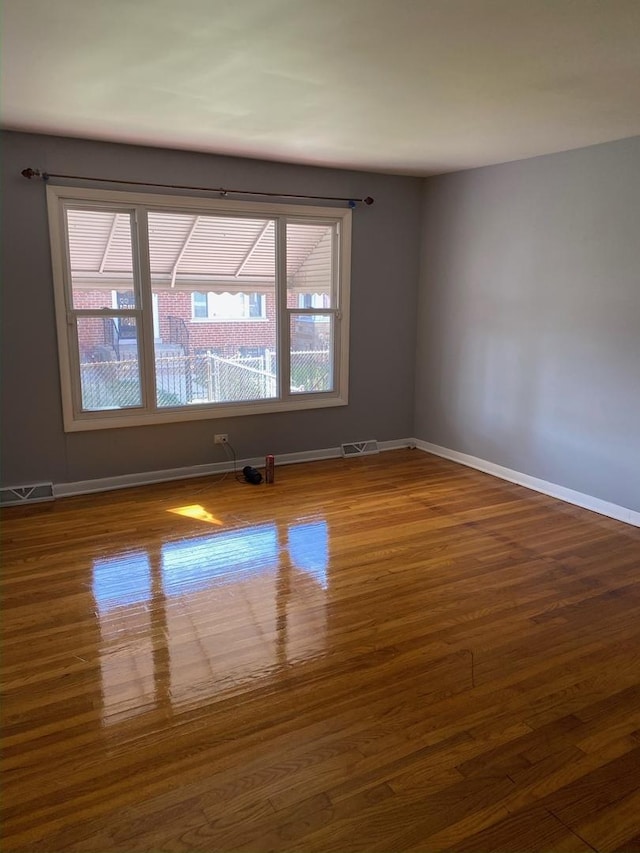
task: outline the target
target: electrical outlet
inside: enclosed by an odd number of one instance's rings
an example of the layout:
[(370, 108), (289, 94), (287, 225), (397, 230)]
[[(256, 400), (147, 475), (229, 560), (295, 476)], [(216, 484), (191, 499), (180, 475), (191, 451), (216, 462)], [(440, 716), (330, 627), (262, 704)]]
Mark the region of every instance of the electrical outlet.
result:
[(214, 443), (217, 444), (228, 444), (229, 442), (228, 434), (215, 434), (214, 437)]

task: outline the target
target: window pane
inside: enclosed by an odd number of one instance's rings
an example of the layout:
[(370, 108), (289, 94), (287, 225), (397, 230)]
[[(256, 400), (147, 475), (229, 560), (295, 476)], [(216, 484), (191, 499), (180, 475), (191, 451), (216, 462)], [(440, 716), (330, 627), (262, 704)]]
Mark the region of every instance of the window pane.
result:
[(225, 319), (249, 319), (249, 309), (248, 296), (242, 293), (214, 292), (210, 294), (209, 303), (209, 313), (210, 319), (222, 320)]
[(333, 265), (332, 258), (334, 225), (320, 225), (291, 222), (287, 224), (287, 303), (289, 308), (333, 308)]
[(194, 319), (207, 319), (207, 293), (196, 292), (192, 294), (193, 304), (193, 315)]
[(155, 343), (157, 402), (160, 407), (187, 406), (197, 404), (267, 399), (277, 397), (276, 363), (277, 317), (275, 297), (275, 229), (273, 220), (217, 216), (177, 214), (149, 211), (149, 242), (153, 292), (158, 306), (158, 333)]
[(263, 294), (253, 293), (249, 295), (249, 315), (253, 318), (263, 318), (265, 315), (265, 298)]
[(137, 331), (134, 318), (129, 317), (79, 317), (77, 323), (80, 362), (81, 408), (85, 411), (105, 410), (138, 407), (142, 404), (141, 384), (139, 364)]
[(67, 213), (67, 228), (73, 309), (123, 308), (135, 306), (131, 235), (131, 218), (129, 214), (103, 210), (69, 209)]
[(327, 392), (333, 390), (333, 316), (325, 314), (291, 314), (291, 339), (290, 368), (291, 393)]

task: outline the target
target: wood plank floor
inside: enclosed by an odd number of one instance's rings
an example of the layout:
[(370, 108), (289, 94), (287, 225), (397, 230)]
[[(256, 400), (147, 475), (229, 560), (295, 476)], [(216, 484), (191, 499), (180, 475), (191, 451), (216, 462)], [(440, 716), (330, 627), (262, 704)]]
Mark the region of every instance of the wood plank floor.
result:
[(336, 851), (640, 851), (640, 531), (419, 451), (401, 450), (375, 456), (277, 468), (275, 485), (256, 488), (228, 479), (205, 478), (66, 500), (3, 512), (4, 556), (2, 587), (3, 834), (6, 851)]

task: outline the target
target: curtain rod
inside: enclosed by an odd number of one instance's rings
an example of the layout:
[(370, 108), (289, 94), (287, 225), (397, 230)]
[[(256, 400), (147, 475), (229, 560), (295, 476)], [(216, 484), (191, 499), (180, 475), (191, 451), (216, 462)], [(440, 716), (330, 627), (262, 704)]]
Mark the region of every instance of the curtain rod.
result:
[(28, 167), (21, 172), (22, 176), (30, 180), (34, 178), (40, 178), (44, 181), (54, 178), (123, 184), (129, 185), (210, 192), (216, 192), (225, 198), (228, 194), (293, 199), (321, 200), (346, 202), (350, 208), (354, 208), (358, 202), (369, 206), (374, 203), (374, 199), (370, 196), (361, 199), (345, 197), (267, 192), (250, 191), (219, 187), (190, 186), (139, 181), (100, 178), (87, 176), (52, 173)]

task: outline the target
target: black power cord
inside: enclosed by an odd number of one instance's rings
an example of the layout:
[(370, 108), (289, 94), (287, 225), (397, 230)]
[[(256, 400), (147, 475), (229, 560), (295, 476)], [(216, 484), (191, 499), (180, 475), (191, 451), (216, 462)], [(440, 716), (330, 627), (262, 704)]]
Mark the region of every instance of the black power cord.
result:
[(250, 466), (245, 466), (242, 471), (242, 474), (239, 474), (237, 468), (237, 455), (234, 448), (229, 442), (225, 442), (222, 446), (228, 449), (227, 454), (232, 453), (230, 458), (233, 462), (233, 473), (236, 481), (244, 485), (259, 485), (262, 481), (262, 476), (258, 470)]

